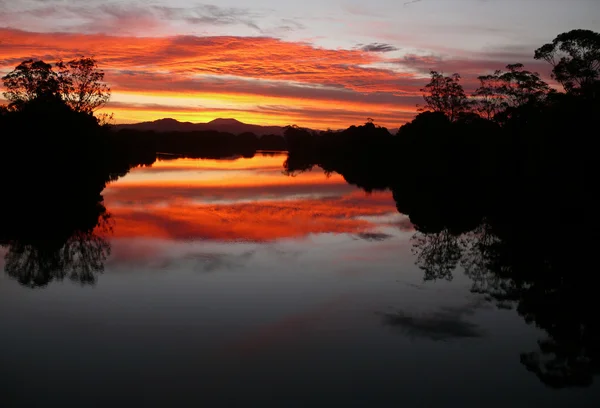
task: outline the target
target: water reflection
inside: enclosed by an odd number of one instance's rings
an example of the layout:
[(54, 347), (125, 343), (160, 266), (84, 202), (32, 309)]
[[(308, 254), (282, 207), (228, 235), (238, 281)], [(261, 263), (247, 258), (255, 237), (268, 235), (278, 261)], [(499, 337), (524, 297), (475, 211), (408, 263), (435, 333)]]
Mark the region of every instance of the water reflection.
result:
[[(599, 234), (597, 203), (580, 181), (578, 172), (562, 173), (561, 186), (571, 193), (553, 194), (553, 172), (541, 172), (536, 185), (530, 185), (512, 173), (500, 174), (495, 182), (486, 183), (476, 175), (451, 166), (444, 170), (423, 168), (404, 178), (393, 160), (379, 166), (370, 166), (369, 158), (341, 156), (306, 158), (299, 154), (285, 162), (288, 172), (302, 171), (317, 164), (343, 175), (348, 182), (354, 183), (368, 191), (387, 187), (392, 190), (397, 211), (408, 216), (417, 231), (411, 240), (416, 264), (422, 270), (424, 282), (451, 281), (461, 271), (472, 281), (472, 293), (483, 296), (501, 309), (515, 309), (526, 322), (544, 330), (548, 337), (540, 340), (538, 350), (521, 352), (521, 363), (549, 387), (589, 386), (600, 372), (600, 328), (597, 317), (599, 310), (592, 269), (597, 269), (596, 250)], [(414, 316), (403, 312), (387, 315), (385, 322), (414, 334), (431, 333), (431, 339), (454, 335), (475, 335), (474, 327), (448, 324), (444, 311), (425, 316)], [(572, 175), (570, 183), (564, 183), (566, 173)]]
[[(356, 234), (372, 240), (382, 232), (377, 230), (400, 218), (396, 211), (389, 192), (368, 196), (347, 183), (338, 175), (325, 176), (323, 171), (316, 169), (296, 177), (282, 176), (284, 155), (271, 155), (239, 160), (183, 160), (159, 161), (151, 168), (139, 169), (108, 188), (104, 193), (107, 204), (120, 225), (115, 231), (116, 238), (166, 239), (178, 241), (259, 242), (271, 242), (284, 239), (299, 238), (312, 234)], [(385, 217), (395, 213), (397, 217), (390, 220), (372, 220), (364, 217)]]
[[(51, 281), (60, 281), (66, 278), (81, 284), (95, 284), (98, 274), (104, 272), (104, 263), (110, 254), (110, 243), (94, 229), (93, 231), (73, 231), (71, 236), (66, 240), (32, 242), (12, 241), (5, 245), (9, 248), (5, 256), (5, 271), (11, 277), (17, 280), (22, 285), (32, 287), (40, 287), (48, 285)], [(107, 229), (106, 225), (109, 221), (107, 217), (101, 217), (98, 228), (103, 230)]]
[[(85, 203), (78, 199), (76, 206), (70, 207), (70, 211), (64, 211), (65, 203), (59, 195), (51, 204), (46, 205), (42, 213), (31, 212), (27, 204), (22, 204), (21, 209), (14, 208), (1, 220), (1, 229), (0, 246), (5, 247), (5, 272), (24, 286), (35, 287), (43, 287), (54, 281), (60, 281), (66, 278), (81, 284), (94, 284), (98, 274), (104, 271), (104, 263), (110, 254), (111, 247), (107, 237), (111, 232), (113, 223), (110, 215), (100, 202)], [(69, 195), (68, 199), (74, 199), (73, 195)]]
[[(594, 286), (589, 283), (590, 265), (595, 265), (593, 232), (579, 222), (566, 223), (565, 218), (554, 218), (552, 208), (536, 212), (530, 207), (504, 207), (502, 212), (488, 210), (447, 187), (423, 189), (415, 183), (396, 184), (380, 192), (389, 181), (375, 180), (377, 173), (364, 174), (356, 169), (345, 175), (342, 169), (324, 171), (314, 166), (303, 167), (301, 172), (282, 167), (285, 156), (271, 155), (241, 160), (159, 160), (151, 167), (139, 168), (103, 188), (112, 177), (78, 178), (77, 183), (62, 186), (45, 179), (33, 190), (13, 181), (12, 190), (20, 193), (1, 203), (0, 243), (6, 250), (4, 268), (8, 276), (29, 287), (43, 287), (54, 281), (70, 279), (81, 284), (94, 284), (108, 263), (113, 270), (133, 270), (140, 266), (150, 268), (149, 258), (163, 270), (183, 270), (209, 272), (232, 270), (250, 271), (240, 280), (251, 286), (259, 260), (266, 269), (296, 266), (301, 271), (308, 256), (317, 268), (339, 268), (343, 276), (369, 275), (381, 262), (382, 254), (400, 253), (409, 233), (414, 261), (428, 287), (445, 284), (460, 275), (469, 279), (473, 296), (463, 305), (442, 305), (433, 310), (417, 311), (405, 307), (378, 313), (385, 326), (412, 339), (437, 342), (490, 339), (492, 334), (472, 318), (488, 305), (514, 310), (527, 322), (548, 333), (536, 349), (519, 350), (521, 364), (549, 387), (589, 386), (600, 372), (600, 335)], [(392, 275), (386, 287), (402, 276), (403, 269), (388, 262), (382, 267)], [(348, 184), (353, 180), (371, 195)], [(569, 239), (556, 238), (565, 231), (569, 231)], [(269, 293), (275, 299), (281, 294)]]
[(536, 227), (533, 231), (525, 224), (496, 225), (491, 221), (486, 221), (475, 230), (462, 234), (453, 234), (446, 230), (436, 233), (426, 234), (418, 232), (412, 239), (419, 267), (423, 270), (426, 280), (451, 279), (460, 266), (473, 283), (472, 292), (484, 295), (501, 308), (514, 308), (526, 321), (546, 331), (548, 337), (539, 341), (539, 350), (521, 352), (521, 362), (529, 370), (536, 374), (541, 381), (550, 387), (589, 386), (593, 381), (593, 377), (600, 374), (600, 328), (597, 317), (598, 305), (595, 288), (588, 279), (588, 268), (594, 264), (591, 249), (585, 249), (589, 244), (580, 242), (593, 239), (581, 230), (576, 233), (577, 241), (558, 245), (553, 229)]
[(419, 315), (403, 312), (389, 313), (384, 315), (384, 324), (401, 330), (411, 337), (416, 338), (422, 338), (437, 341), (441, 341), (484, 337), (485, 333), (480, 326), (466, 319), (466, 317), (471, 316), (482, 306), (482, 302), (478, 300), (461, 307), (444, 307), (439, 310), (427, 314)]
[(0, 246), (4, 255), (4, 269), (7, 275), (25, 286), (34, 288), (46, 286), (52, 282), (68, 279), (83, 285), (96, 283), (97, 275), (103, 271), (104, 264), (110, 253), (110, 244), (108, 239), (113, 227), (111, 216), (104, 205), (101, 193), (107, 182), (113, 178), (112, 173), (95, 163), (85, 163), (83, 159), (69, 159), (68, 155), (57, 154), (53, 156), (33, 155), (26, 172), (15, 171), (16, 163), (2, 165), (0, 170), (11, 171), (11, 176), (3, 179), (3, 189), (7, 194), (0, 202)]

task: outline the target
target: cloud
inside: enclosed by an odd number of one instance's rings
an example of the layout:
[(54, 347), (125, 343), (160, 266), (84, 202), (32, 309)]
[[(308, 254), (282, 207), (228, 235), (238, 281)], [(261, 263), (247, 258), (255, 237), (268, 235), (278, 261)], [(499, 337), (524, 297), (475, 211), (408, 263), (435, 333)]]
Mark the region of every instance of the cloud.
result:
[(369, 44), (360, 46), (360, 49), (367, 52), (374, 52), (385, 53), (395, 51), (399, 50), (398, 49), (398, 48), (394, 46), (389, 44), (379, 43), (373, 43)]
[(5, 65), (8, 60), (52, 55), (56, 58), (69, 58), (83, 53), (95, 56), (105, 69), (135, 74), (141, 77), (149, 73), (168, 73), (168, 82), (186, 75), (189, 80), (201, 76), (213, 76), (225, 78), (248, 78), (264, 80), (280, 80), (297, 84), (342, 89), (365, 93), (382, 92), (393, 93), (399, 91), (399, 87), (414, 78), (414, 75), (369, 66), (381, 60), (376, 56), (356, 50), (333, 50), (315, 47), (305, 43), (288, 42), (268, 37), (214, 37), (182, 36), (159, 38), (120, 37), (97, 35), (28, 33), (21, 31), (0, 29), (0, 33), (3, 37), (3, 46), (0, 52), (0, 63)]
[(193, 31), (199, 28), (205, 30), (212, 27), (220, 27), (239, 26), (249, 28), (259, 34), (269, 32), (284, 31), (295, 31), (305, 29), (301, 23), (289, 18), (276, 18), (264, 19), (271, 14), (269, 10), (252, 9), (240, 7), (225, 7), (209, 4), (199, 4), (182, 7), (174, 7), (169, 5), (149, 4), (145, 2), (120, 2), (116, 1), (104, 2), (94, 0), (79, 3), (55, 0), (41, 1), (23, 0), (18, 3), (1, 0), (0, 5), (4, 11), (0, 16), (0, 24), (4, 26), (26, 28), (38, 31), (57, 31), (96, 34), (129, 34), (136, 35), (140, 32), (162, 34), (172, 32)]
[(152, 8), (162, 19), (174, 21), (184, 21), (193, 24), (230, 25), (241, 24), (261, 32), (262, 31), (256, 20), (261, 14), (242, 8), (229, 7), (227, 8), (214, 5), (195, 5), (197, 6), (186, 8), (177, 8), (166, 6), (153, 6)]

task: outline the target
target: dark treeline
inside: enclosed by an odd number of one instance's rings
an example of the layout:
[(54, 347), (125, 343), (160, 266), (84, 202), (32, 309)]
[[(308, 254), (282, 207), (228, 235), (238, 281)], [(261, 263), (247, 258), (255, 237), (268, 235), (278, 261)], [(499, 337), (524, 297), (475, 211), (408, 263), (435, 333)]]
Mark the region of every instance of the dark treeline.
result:
[(423, 270), (425, 280), (452, 279), (459, 267), (473, 280), (473, 292), (483, 295), (502, 308), (514, 308), (528, 322), (546, 331), (548, 337), (539, 341), (539, 350), (525, 350), (521, 356), (522, 364), (550, 387), (588, 386), (600, 372), (600, 323), (595, 278), (598, 268), (596, 249), (600, 241), (599, 197), (597, 193), (600, 171), (598, 163), (600, 118), (600, 34), (580, 29), (561, 35), (535, 52), (535, 56), (552, 64), (553, 78), (564, 89), (554, 90), (520, 64), (508, 65), (507, 70), (480, 77), (481, 87), (468, 97), (462, 88), (458, 73), (448, 77), (433, 71), (431, 81), (423, 90), (425, 102), (421, 113), (394, 135), (371, 123), (336, 134), (313, 134), (290, 127), (286, 135), (291, 144), (285, 170), (291, 174), (319, 166), (329, 172), (338, 172), (349, 182), (368, 190), (391, 189), (399, 212), (409, 216), (417, 231), (413, 241), (418, 266)]
[(350, 184), (354, 184), (368, 191), (376, 189), (385, 189), (390, 186), (393, 172), (392, 165), (397, 159), (393, 145), (393, 138), (386, 129), (369, 122), (362, 126), (353, 126), (341, 132), (334, 132), (330, 131), (318, 133), (296, 127), (289, 127), (284, 131), (288, 149), (288, 158), (284, 164), (286, 172), (290, 174), (309, 170), (315, 166), (319, 166), (327, 172), (336, 172), (342, 175)]
[(237, 135), (229, 133), (213, 131), (167, 132), (161, 132), (130, 130), (122, 130), (109, 133), (108, 137), (112, 145), (131, 153), (146, 151), (148, 155), (160, 153), (166, 153), (193, 158), (210, 158), (214, 159), (239, 156), (244, 157), (252, 157), (259, 151), (283, 151), (287, 150), (285, 139), (278, 135), (270, 135), (258, 136), (253, 133), (244, 133)]

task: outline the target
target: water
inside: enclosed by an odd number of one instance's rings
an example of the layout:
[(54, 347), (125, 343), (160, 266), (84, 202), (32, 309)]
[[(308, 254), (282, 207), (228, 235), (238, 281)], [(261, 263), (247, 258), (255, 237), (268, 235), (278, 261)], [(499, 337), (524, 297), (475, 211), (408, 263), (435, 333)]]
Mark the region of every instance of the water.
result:
[(11, 271), (0, 278), (0, 406), (286, 406), (595, 406), (600, 400), (599, 386), (550, 388), (522, 364), (520, 354), (539, 350), (538, 341), (548, 337), (547, 333), (526, 322), (510, 304), (500, 308), (485, 295), (472, 293), (473, 282), (458, 267), (451, 280), (425, 281), (414, 229), (408, 218), (398, 212), (391, 191), (368, 194), (346, 183), (341, 175), (327, 175), (317, 169), (291, 177), (283, 173), (284, 156), (274, 155), (234, 160), (167, 160), (134, 170), (103, 190), (104, 204), (110, 216), (89, 236), (74, 242), (77, 254), (60, 265), (86, 269), (93, 278), (94, 286), (55, 279), (34, 289), (19, 284), (15, 276), (34, 256), (3, 246), (0, 268)]

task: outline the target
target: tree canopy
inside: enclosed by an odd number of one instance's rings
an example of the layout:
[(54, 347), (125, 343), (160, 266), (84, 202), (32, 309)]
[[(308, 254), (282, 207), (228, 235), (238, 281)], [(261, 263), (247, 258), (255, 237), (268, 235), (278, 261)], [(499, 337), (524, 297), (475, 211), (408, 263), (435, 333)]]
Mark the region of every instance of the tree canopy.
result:
[(544, 45), (535, 51), (535, 59), (540, 60), (545, 60), (553, 66), (552, 77), (562, 85), (568, 93), (569, 92), (590, 86), (600, 79), (600, 34), (589, 30), (578, 30), (573, 30), (559, 35), (550, 43)]
[(59, 61), (57, 64), (59, 81), (61, 85), (61, 94), (66, 103), (74, 110), (79, 112), (92, 113), (105, 105), (110, 98), (110, 89), (104, 82), (104, 72), (98, 69), (97, 63), (93, 58), (87, 57), (82, 57), (67, 62)]
[(10, 106), (15, 108), (27, 102), (40, 98), (46, 99), (55, 97), (59, 95), (61, 86), (58, 76), (53, 70), (51, 65), (41, 61), (36, 61), (32, 59), (21, 62), (13, 71), (2, 78), (6, 90), (3, 94), (6, 99), (10, 102)]
[(492, 119), (497, 115), (505, 112), (511, 108), (516, 108), (528, 104), (535, 104), (541, 102), (548, 94), (551, 90), (548, 84), (542, 80), (538, 73), (525, 70), (523, 64), (511, 64), (506, 66), (506, 71), (498, 70), (491, 74), (478, 77), (481, 86), (473, 93), (475, 110), (482, 116), (487, 119)]
[(450, 76), (446, 76), (436, 71), (431, 71), (431, 80), (422, 90), (425, 104), (419, 111), (431, 111), (444, 113), (451, 121), (455, 121), (461, 113), (468, 111), (470, 104), (469, 100), (461, 84), (460, 83), (461, 79), (460, 75), (456, 73)]
[(23, 105), (35, 100), (61, 100), (74, 111), (91, 114), (106, 104), (110, 97), (110, 89), (104, 82), (104, 72), (98, 69), (96, 61), (90, 57), (80, 57), (67, 62), (59, 61), (56, 65), (56, 71), (51, 65), (43, 61), (27, 60), (18, 65), (15, 69), (2, 78), (3, 83), (6, 90), (3, 94), (10, 104), (11, 109), (21, 109)]

